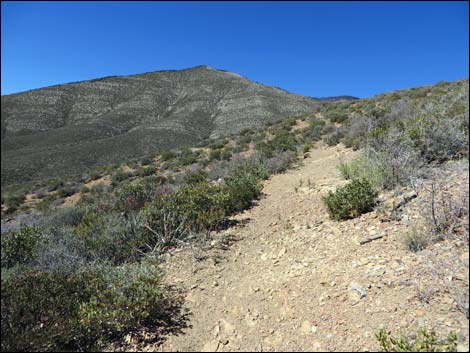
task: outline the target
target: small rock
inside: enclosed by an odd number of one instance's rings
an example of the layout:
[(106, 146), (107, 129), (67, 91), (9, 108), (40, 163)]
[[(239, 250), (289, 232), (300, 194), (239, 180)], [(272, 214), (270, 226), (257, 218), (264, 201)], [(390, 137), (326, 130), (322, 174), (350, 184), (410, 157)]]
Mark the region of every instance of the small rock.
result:
[(213, 332), (214, 337), (218, 337), (218, 336), (220, 332), (220, 327), (218, 324), (214, 327)]
[(223, 345), (227, 345), (229, 342), (229, 340), (225, 338), (226, 339), (219, 340), (219, 342)]
[(367, 296), (367, 293), (365, 289), (358, 284), (354, 282), (353, 281), (350, 285), (350, 289), (355, 291), (359, 293), (361, 299)]
[(305, 320), (302, 324), (300, 329), (302, 334), (305, 335), (309, 335), (316, 332), (316, 327), (312, 325), (312, 324), (309, 320)]

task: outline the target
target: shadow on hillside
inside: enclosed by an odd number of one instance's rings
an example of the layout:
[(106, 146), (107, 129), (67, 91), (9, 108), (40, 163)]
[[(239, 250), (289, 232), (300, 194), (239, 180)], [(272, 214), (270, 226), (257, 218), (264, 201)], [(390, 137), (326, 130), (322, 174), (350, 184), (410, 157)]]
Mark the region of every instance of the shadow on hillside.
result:
[(178, 336), (184, 333), (185, 330), (192, 327), (189, 323), (191, 312), (184, 306), (185, 300), (185, 293), (182, 289), (172, 285), (165, 285), (162, 289), (164, 296), (160, 303), (160, 309), (156, 321), (154, 316), (152, 320), (158, 323), (146, 326), (137, 332), (133, 332), (123, 338), (114, 344), (115, 348), (120, 347), (116, 350), (124, 350), (126, 351), (131, 348), (141, 348), (145, 346), (150, 346), (157, 347), (163, 344), (170, 335)]
[(231, 219), (225, 219), (221, 225), (217, 228), (217, 231), (221, 231), (226, 230), (233, 227), (238, 226), (244, 226), (250, 222), (251, 220), (251, 218), (246, 218), (241, 220)]

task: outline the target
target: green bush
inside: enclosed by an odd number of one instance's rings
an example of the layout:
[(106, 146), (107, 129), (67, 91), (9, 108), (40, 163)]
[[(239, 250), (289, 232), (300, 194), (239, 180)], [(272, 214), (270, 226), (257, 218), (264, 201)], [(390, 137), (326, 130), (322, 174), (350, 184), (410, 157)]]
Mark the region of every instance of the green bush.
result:
[(209, 153), (209, 160), (211, 161), (215, 160), (219, 160), (221, 157), (221, 150), (219, 149), (211, 149)]
[(59, 188), (57, 191), (57, 193), (58, 197), (63, 198), (70, 196), (77, 192), (77, 188), (72, 186), (71, 186), (67, 185), (69, 186), (64, 186)]
[(347, 111), (337, 109), (334, 110), (326, 111), (324, 115), (326, 116), (324, 117), (328, 119), (333, 123), (342, 123), (348, 119)]
[(164, 193), (155, 198), (152, 202), (147, 205), (143, 212), (145, 220), (147, 226), (146, 231), (145, 245), (148, 251), (158, 253), (164, 250), (168, 247), (176, 245), (188, 236), (188, 228), (186, 218), (183, 213), (178, 209), (178, 205), (172, 193)]
[(213, 141), (209, 146), (212, 149), (222, 149), (228, 142), (228, 140), (224, 138), (225, 139), (221, 139)]
[(311, 141), (307, 141), (307, 142), (303, 144), (302, 149), (302, 153), (305, 154), (309, 152), (312, 147), (312, 143)]
[(56, 272), (27, 272), (1, 280), (2, 295), (1, 310), (2, 351), (30, 351), (77, 350), (99, 348), (99, 342), (116, 337), (132, 330), (141, 329), (146, 326), (158, 324), (164, 307), (159, 273), (155, 266), (149, 265), (127, 265), (123, 267), (101, 266), (86, 267), (72, 274)]
[(243, 210), (251, 206), (253, 200), (258, 199), (261, 194), (262, 187), (259, 182), (260, 178), (254, 173), (247, 173), (241, 169), (232, 176), (225, 179), (225, 183), (223, 190), (226, 195), (224, 208), (229, 215)]
[(141, 213), (131, 212), (123, 214), (119, 214), (115, 212), (100, 214), (90, 213), (85, 216), (80, 223), (74, 230), (77, 240), (84, 244), (86, 251), (84, 255), (88, 261), (108, 261), (114, 264), (120, 264), (138, 259), (140, 252), (144, 248), (146, 239), (144, 232), (144, 219)]
[(127, 172), (121, 171), (119, 171), (112, 175), (111, 180), (113, 186), (115, 186), (119, 184), (121, 182), (131, 177), (131, 174)]
[(25, 195), (23, 194), (11, 195), (5, 197), (5, 204), (8, 208), (17, 210), (16, 209), (24, 202), (25, 198)]
[(53, 179), (49, 181), (48, 182), (47, 191), (50, 192), (57, 190), (58, 188), (63, 186), (64, 184), (63, 180), (59, 179)]
[(147, 166), (149, 167), (144, 167), (139, 169), (137, 173), (140, 177), (149, 176), (153, 175), (157, 172), (157, 168), (154, 166)]
[(348, 180), (359, 179), (363, 179), (368, 181), (374, 189), (390, 188), (396, 185), (396, 181), (392, 179), (390, 168), (384, 165), (383, 161), (379, 158), (373, 158), (365, 152), (355, 159), (348, 163), (341, 161), (338, 167), (343, 177)]
[(226, 196), (217, 186), (213, 186), (204, 181), (199, 183), (184, 185), (175, 195), (175, 200), (178, 210), (184, 218), (188, 226), (195, 232), (212, 229), (218, 226), (223, 220), (225, 215), (224, 208), (224, 204)]
[(293, 134), (286, 132), (282, 132), (282, 133), (275, 136), (271, 142), (273, 146), (274, 150), (281, 152), (288, 151), (296, 151), (297, 140)]
[(224, 147), (221, 152), (220, 158), (223, 160), (230, 160), (232, 156), (232, 152), (228, 147)]
[(142, 166), (151, 164), (153, 161), (153, 157), (151, 156), (145, 156), (145, 157), (141, 159), (140, 163)]
[(88, 176), (88, 178), (91, 180), (95, 180), (100, 178), (101, 177), (101, 173), (100, 172), (96, 170), (91, 170)]
[(336, 129), (335, 131), (325, 136), (324, 139), (325, 143), (329, 146), (334, 146), (340, 143), (342, 138), (344, 137), (344, 133), (340, 129)]
[(430, 332), (423, 328), (421, 328), (413, 338), (401, 335), (397, 337), (394, 337), (383, 329), (379, 330), (376, 334), (376, 337), (379, 342), (383, 352), (456, 352), (457, 346), (457, 335), (454, 333), (450, 333), (445, 339), (439, 339), (434, 331)]
[(371, 186), (368, 181), (355, 179), (350, 183), (336, 190), (334, 193), (330, 191), (327, 196), (323, 197), (324, 202), (332, 219), (339, 220), (354, 218), (364, 213), (371, 211), (376, 203), (377, 193)]
[(207, 174), (205, 171), (201, 170), (194, 172), (190, 172), (184, 176), (183, 182), (187, 184), (197, 184), (201, 182), (205, 182), (207, 178)]
[(177, 155), (174, 151), (168, 150), (162, 150), (160, 154), (162, 162), (163, 161), (168, 161), (173, 159), (177, 157)]
[(18, 264), (24, 264), (29, 262), (34, 258), (38, 242), (41, 240), (41, 233), (39, 229), (40, 228), (21, 225), (19, 231), (5, 234), (2, 235), (1, 240), (1, 266), (9, 268)]
[(140, 182), (133, 184), (128, 184), (119, 189), (116, 193), (116, 209), (123, 212), (131, 211), (140, 209), (144, 206), (145, 202), (150, 199), (149, 190), (146, 183)]
[(259, 141), (261, 142), (256, 143), (255, 149), (264, 157), (269, 158), (273, 157), (274, 153), (274, 146), (271, 144), (264, 141)]
[(245, 174), (254, 176), (257, 180), (265, 180), (269, 178), (270, 172), (264, 161), (257, 158), (249, 158), (251, 159), (244, 160), (241, 164), (237, 165), (230, 175), (238, 176), (236, 175), (243, 175)]
[(183, 149), (182, 149), (178, 157), (178, 160), (181, 165), (187, 165), (195, 163), (197, 160), (197, 154), (193, 153), (190, 148), (185, 148)]

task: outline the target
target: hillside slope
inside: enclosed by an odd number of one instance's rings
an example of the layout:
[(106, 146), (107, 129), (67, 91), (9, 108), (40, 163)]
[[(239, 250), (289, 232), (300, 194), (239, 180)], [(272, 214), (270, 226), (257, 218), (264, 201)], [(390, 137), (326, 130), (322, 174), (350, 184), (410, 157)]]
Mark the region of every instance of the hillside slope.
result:
[[(448, 241), (436, 244), (419, 253), (409, 252), (403, 243), (403, 235), (412, 229), (408, 221), (381, 222), (378, 210), (341, 223), (329, 219), (321, 199), (328, 191), (346, 183), (336, 168), (340, 160), (351, 160), (358, 153), (339, 146), (315, 149), (299, 168), (274, 176), (264, 184), (265, 197), (253, 208), (234, 217), (240, 224), (218, 235), (203, 252), (196, 247), (179, 249), (168, 255), (162, 266), (168, 284), (184, 287), (186, 306), (191, 314), (189, 326), (180, 334), (169, 337), (163, 345), (134, 345), (132, 335), (126, 337), (131, 346), (111, 348), (115, 350), (166, 351), (376, 351), (380, 348), (374, 335), (381, 326), (395, 332), (415, 332), (421, 327), (433, 328), (444, 335), (453, 330), (459, 334), (459, 349), (468, 349), (468, 319), (457, 309), (458, 295), (468, 293), (468, 248), (462, 247), (462, 241)], [(457, 167), (444, 173), (443, 178), (448, 184), (448, 191), (457, 194), (468, 186), (468, 169)], [(410, 220), (419, 217), (428, 196), (424, 188), (419, 190), (419, 196), (408, 205), (405, 212)], [(383, 238), (361, 245), (359, 241), (381, 233)], [(384, 199), (394, 198), (391, 194), (383, 194)]]
[(116, 163), (164, 148), (175, 148), (196, 143), (206, 138), (222, 136), (292, 115), (313, 111), (321, 105), (320, 101), (289, 93), (279, 89), (252, 82), (236, 74), (203, 66), (199, 66), (185, 70), (154, 72), (130, 76), (112, 77), (48, 87), (21, 93), (2, 96), (1, 122), (2, 140), (2, 186), (15, 182), (33, 180), (55, 175), (77, 174), (92, 166)]

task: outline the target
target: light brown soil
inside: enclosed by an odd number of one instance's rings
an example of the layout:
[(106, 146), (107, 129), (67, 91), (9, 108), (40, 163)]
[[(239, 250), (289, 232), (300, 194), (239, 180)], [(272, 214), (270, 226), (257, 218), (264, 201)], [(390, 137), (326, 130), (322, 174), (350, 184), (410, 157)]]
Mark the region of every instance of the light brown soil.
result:
[[(435, 244), (418, 253), (410, 252), (402, 242), (403, 234), (409, 231), (410, 225), (399, 221), (381, 222), (379, 214), (375, 211), (349, 221), (339, 222), (330, 220), (321, 200), (327, 191), (345, 183), (336, 168), (340, 158), (351, 159), (356, 153), (341, 147), (330, 147), (314, 150), (301, 166), (266, 181), (264, 187), (265, 196), (256, 206), (235, 217), (240, 224), (215, 235), (208, 250), (186, 248), (169, 253), (162, 265), (166, 282), (186, 289), (186, 305), (191, 314), (188, 328), (182, 334), (167, 337), (163, 344), (124, 347), (120, 348), (150, 351), (375, 351), (379, 348), (374, 335), (380, 327), (384, 327), (395, 332), (415, 333), (420, 326), (435, 328), (441, 335), (455, 330), (460, 336), (459, 349), (468, 349), (468, 320), (457, 306), (458, 293), (468, 293), (468, 245), (463, 247), (461, 241), (446, 241)], [(435, 272), (431, 262), (436, 259), (453, 265)], [(359, 246), (359, 240), (382, 233), (386, 235), (382, 238)], [(418, 213), (421, 196), (410, 202), (408, 208)], [(468, 175), (454, 180), (462, 186), (468, 183)], [(418, 217), (416, 213), (410, 213), (411, 219)]]

